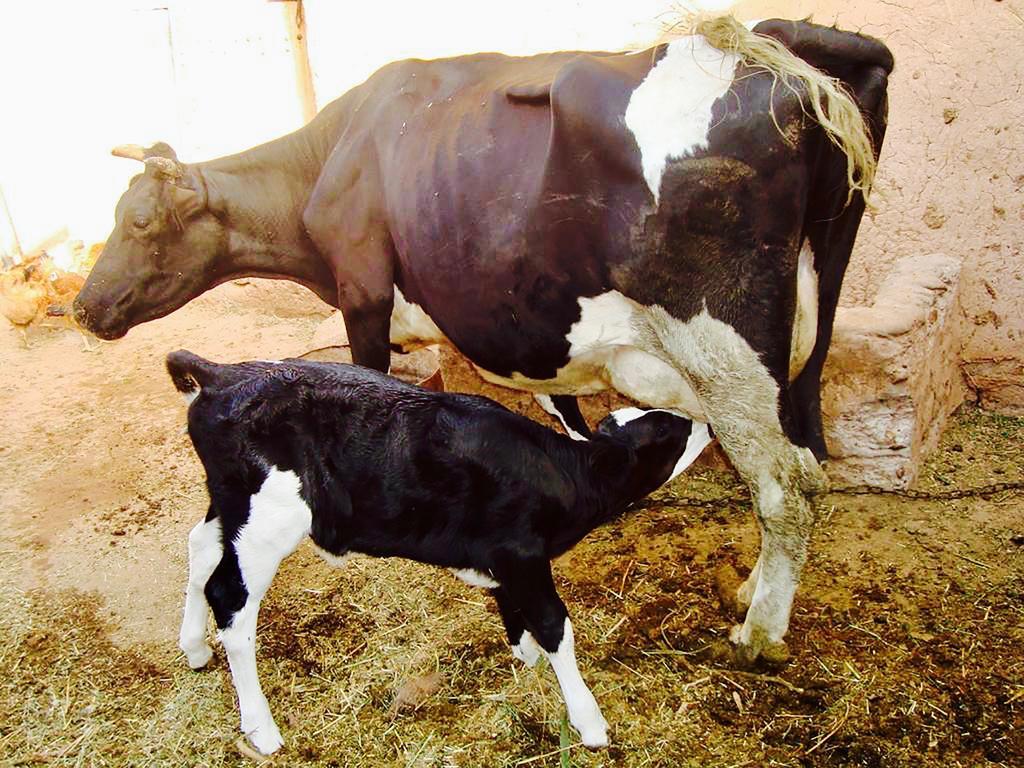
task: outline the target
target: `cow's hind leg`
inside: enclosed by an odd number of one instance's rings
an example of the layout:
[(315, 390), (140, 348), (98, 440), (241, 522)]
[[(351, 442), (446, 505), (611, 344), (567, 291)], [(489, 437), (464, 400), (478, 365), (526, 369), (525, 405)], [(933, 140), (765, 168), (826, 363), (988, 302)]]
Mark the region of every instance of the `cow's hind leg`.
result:
[(271, 470), (258, 493), (252, 497), (248, 517), (231, 542), (225, 544), (223, 557), (206, 585), (206, 595), (220, 628), (219, 637), (225, 649), (239, 702), (242, 730), (256, 749), (264, 754), (271, 754), (284, 743), (259, 682), (255, 653), (256, 631), (260, 604), (281, 562), (311, 531), (311, 513), (299, 494), (300, 481), (294, 473)]
[(208, 607), (204, 593), (205, 586), (221, 559), (223, 552), (221, 522), (216, 516), (199, 522), (188, 535), (189, 573), (186, 589), (184, 612), (179, 637), (179, 645), (192, 669), (199, 669), (205, 666), (213, 655), (206, 638)]
[(751, 489), (755, 513), (762, 531), (761, 551), (753, 575), (757, 582), (742, 584), (736, 598), (741, 604), (749, 599), (745, 622), (733, 632), (740, 664), (750, 664), (762, 655), (768, 660), (781, 660), (787, 653), (782, 639), (787, 631), (792, 603), (806, 557), (815, 516), (808, 496), (824, 487), (824, 476), (810, 450), (794, 445), (784, 433), (779, 408), (788, 406), (788, 399), (780, 396), (780, 387), (753, 349), (732, 327), (709, 316), (706, 311), (683, 324), (664, 313), (654, 313), (652, 324), (668, 353), (692, 385), (720, 443), (739, 473)]

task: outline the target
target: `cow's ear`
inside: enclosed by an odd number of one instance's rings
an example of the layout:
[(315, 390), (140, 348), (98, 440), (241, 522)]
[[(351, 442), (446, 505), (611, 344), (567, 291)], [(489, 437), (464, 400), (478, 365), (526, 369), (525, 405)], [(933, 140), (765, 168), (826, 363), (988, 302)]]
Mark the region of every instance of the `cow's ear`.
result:
[(208, 205), (204, 186), (194, 189), (171, 184), (171, 201), (178, 216), (182, 221), (186, 221), (204, 211)]

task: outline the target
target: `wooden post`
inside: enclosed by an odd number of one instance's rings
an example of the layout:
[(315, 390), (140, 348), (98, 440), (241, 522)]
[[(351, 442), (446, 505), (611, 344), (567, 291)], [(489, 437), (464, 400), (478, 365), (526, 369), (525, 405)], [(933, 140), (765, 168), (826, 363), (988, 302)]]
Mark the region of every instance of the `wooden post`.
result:
[(18, 236), (7, 203), (2, 186), (0, 186), (0, 208), (2, 208), (3, 216), (0, 222), (0, 262), (5, 270), (23, 261), (23, 254)]
[(307, 34), (303, 4), (302, 0), (288, 0), (282, 4), (291, 45), (296, 76), (296, 85), (304, 120), (307, 124), (317, 113), (315, 89), (307, 50)]

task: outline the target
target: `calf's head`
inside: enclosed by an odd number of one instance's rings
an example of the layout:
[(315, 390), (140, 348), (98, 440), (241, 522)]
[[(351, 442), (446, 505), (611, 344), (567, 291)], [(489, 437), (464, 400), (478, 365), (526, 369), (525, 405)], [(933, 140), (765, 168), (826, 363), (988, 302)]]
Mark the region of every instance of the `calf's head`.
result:
[(143, 161), (145, 171), (134, 178), (116, 206), (114, 227), (97, 262), (75, 302), (74, 314), (81, 325), (101, 338), (112, 339), (121, 337), (134, 325), (163, 316), (179, 308), (219, 281), (218, 257), (224, 252), (226, 230), (209, 209), (205, 182), (198, 171), (178, 161), (173, 150), (167, 144), (159, 143), (147, 149), (133, 145), (116, 147), (112, 154)]
[(596, 430), (597, 435), (610, 437), (632, 449), (636, 460), (623, 470), (627, 475), (623, 480), (626, 486), (626, 497), (633, 499), (641, 498), (675, 477), (688, 467), (711, 441), (708, 426), (663, 410), (644, 410), (637, 408), (625, 408), (613, 412), (600, 422)]

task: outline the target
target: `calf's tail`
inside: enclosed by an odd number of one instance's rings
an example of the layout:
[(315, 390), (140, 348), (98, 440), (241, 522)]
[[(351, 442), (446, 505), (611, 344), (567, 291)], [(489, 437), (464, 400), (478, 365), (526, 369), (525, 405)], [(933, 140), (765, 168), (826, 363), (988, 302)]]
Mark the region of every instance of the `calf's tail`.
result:
[(215, 385), (220, 382), (222, 377), (220, 373), (221, 366), (198, 356), (186, 350), (180, 350), (169, 353), (166, 359), (166, 367), (175, 387), (189, 402), (197, 396), (202, 388)]

